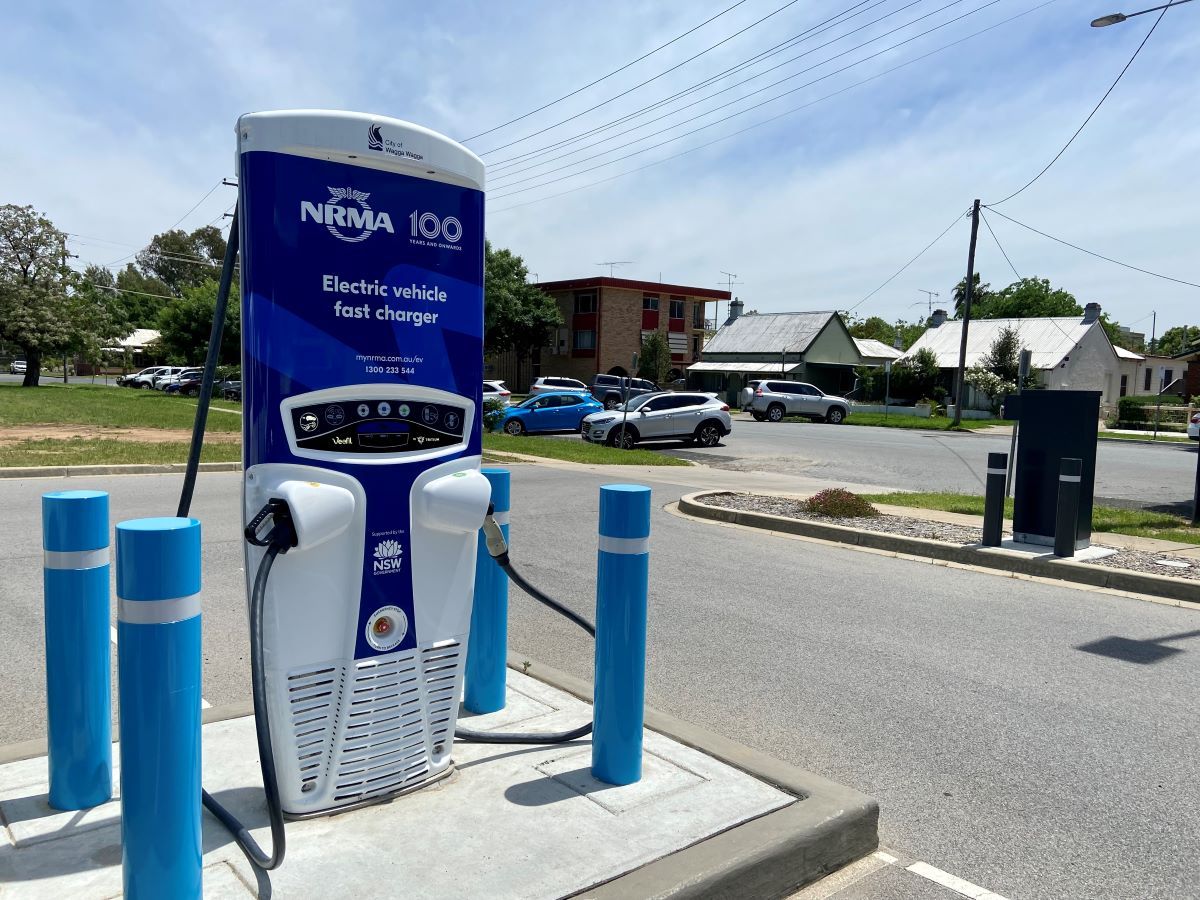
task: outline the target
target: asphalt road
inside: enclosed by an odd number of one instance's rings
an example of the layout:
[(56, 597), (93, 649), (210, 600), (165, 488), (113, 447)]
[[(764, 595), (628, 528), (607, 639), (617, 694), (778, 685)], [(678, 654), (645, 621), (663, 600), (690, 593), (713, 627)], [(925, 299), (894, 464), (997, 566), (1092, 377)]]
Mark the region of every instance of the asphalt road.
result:
[[(674, 452), (691, 459), (728, 469), (779, 471), (835, 481), (845, 481), (922, 491), (933, 490), (983, 494), (988, 452), (1010, 452), (1009, 435), (927, 431), (804, 423), (759, 423), (746, 416), (736, 416), (733, 433), (716, 448), (689, 448), (681, 451), (679, 444), (663, 444), (664, 452)], [(1096, 499), (1146, 506), (1170, 506), (1191, 503), (1197, 461), (1195, 444), (1148, 444), (1100, 440), (1097, 451)]]
[[(1196, 810), (1200, 805), (1195, 698), (1200, 690), (1200, 617), (1191, 611), (1063, 587), (911, 562), (679, 518), (661, 509), (685, 488), (654, 482), (648, 703), (879, 798), (884, 844), (1011, 898), (1138, 898), (1195, 896)], [(96, 487), (112, 491), (113, 520), (173, 511), (180, 479), (172, 475), (60, 480), (0, 480), (0, 507), (7, 511), (0, 555), (0, 649), (9, 671), (0, 685), (0, 743), (37, 737), (43, 732), (38, 496), (54, 489)], [(588, 614), (592, 612), (599, 477), (569, 469), (515, 466), (512, 523), (513, 559), (533, 582)], [(204, 523), (204, 695), (214, 706), (248, 698), (246, 627), (238, 516), (239, 475), (202, 475), (193, 511)], [(510, 644), (534, 659), (589, 677), (593, 648), (575, 628), (513, 593)], [(1116, 657), (1080, 649), (1106, 638)], [(856, 897), (894, 896), (884, 881)], [(1129, 652), (1158, 658), (1152, 663), (1130, 661)]]

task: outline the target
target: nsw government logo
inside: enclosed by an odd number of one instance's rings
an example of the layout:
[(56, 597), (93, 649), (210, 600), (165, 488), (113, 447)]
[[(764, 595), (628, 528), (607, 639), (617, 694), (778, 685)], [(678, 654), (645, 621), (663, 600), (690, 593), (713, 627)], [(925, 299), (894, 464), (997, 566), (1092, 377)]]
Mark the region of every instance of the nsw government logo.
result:
[(394, 573), (401, 571), (403, 549), (400, 543), (394, 540), (389, 539), (378, 542), (374, 550), (373, 572), (377, 575)]
[(394, 230), (390, 215), (386, 212), (375, 212), (367, 202), (371, 194), (348, 187), (328, 187), (330, 198), (323, 203), (301, 202), (301, 222), (311, 220), (325, 225), (331, 235), (346, 242), (361, 242), (376, 231), (381, 229), (394, 234)]

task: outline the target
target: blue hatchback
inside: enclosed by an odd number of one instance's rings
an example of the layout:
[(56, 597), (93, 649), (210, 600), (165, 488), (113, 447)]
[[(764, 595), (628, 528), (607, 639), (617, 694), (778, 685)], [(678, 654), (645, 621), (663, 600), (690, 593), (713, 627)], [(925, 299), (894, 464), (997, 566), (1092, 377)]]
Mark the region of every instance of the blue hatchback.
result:
[(587, 393), (569, 391), (541, 392), (518, 405), (508, 408), (501, 423), (502, 430), (511, 435), (517, 436), (527, 433), (553, 431), (579, 431), (584, 417), (603, 409), (603, 405)]

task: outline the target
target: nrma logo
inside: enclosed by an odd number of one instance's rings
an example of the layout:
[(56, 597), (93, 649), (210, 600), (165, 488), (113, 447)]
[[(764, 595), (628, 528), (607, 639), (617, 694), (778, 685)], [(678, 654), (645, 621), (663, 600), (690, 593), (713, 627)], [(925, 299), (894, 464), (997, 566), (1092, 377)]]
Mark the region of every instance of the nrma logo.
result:
[(329, 187), (330, 199), (323, 203), (301, 202), (301, 221), (311, 220), (325, 225), (332, 236), (347, 242), (361, 242), (379, 229), (395, 234), (389, 213), (373, 211), (367, 201), (371, 194), (348, 187), (344, 188)]
[(377, 544), (374, 551), (373, 573), (378, 574), (387, 574), (401, 571), (403, 549), (399, 542), (392, 540), (384, 540)]

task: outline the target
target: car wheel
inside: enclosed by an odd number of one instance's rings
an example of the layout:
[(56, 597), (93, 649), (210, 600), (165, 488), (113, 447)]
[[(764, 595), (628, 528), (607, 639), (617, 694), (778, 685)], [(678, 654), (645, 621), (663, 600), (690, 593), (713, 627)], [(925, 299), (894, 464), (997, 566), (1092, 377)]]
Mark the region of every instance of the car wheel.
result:
[(503, 429), (506, 433), (512, 436), (521, 436), (526, 432), (526, 428), (519, 419), (511, 419), (504, 425)]
[(769, 406), (766, 415), (771, 422), (781, 422), (785, 415), (785, 409), (782, 404), (774, 403)]
[(826, 422), (833, 424), (841, 424), (845, 417), (845, 410), (836, 406), (829, 409), (825, 418)]
[(190, 388), (186, 391), (185, 396), (190, 397), (199, 397), (199, 388)]
[(712, 447), (717, 445), (720, 441), (722, 434), (721, 428), (714, 422), (704, 422), (698, 428), (694, 436), (695, 443), (703, 447)]
[(636, 436), (632, 429), (626, 428), (623, 432), (620, 428), (614, 429), (609, 441), (612, 446), (627, 450), (632, 449), (636, 443)]
[(757, 412), (752, 412), (752, 416), (755, 421), (761, 422), (765, 421), (766, 417), (764, 414)]
[(152, 389), (152, 385), (148, 383), (144, 382), (138, 386), (142, 389)]
[(605, 397), (604, 404), (604, 409), (611, 410), (616, 408), (621, 405), (621, 401), (619, 397), (613, 396)]

